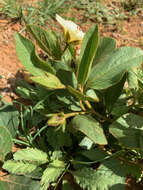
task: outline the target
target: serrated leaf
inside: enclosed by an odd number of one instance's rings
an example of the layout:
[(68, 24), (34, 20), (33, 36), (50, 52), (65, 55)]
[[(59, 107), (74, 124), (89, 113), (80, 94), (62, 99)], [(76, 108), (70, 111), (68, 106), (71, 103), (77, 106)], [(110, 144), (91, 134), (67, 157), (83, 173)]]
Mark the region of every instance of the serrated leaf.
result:
[(81, 115), (77, 115), (79, 116), (74, 117), (72, 121), (72, 127), (77, 130), (83, 133), (89, 138), (96, 144), (100, 144), (104, 145), (107, 144), (107, 141), (103, 131), (102, 127), (99, 122), (98, 122), (93, 118), (89, 116)]
[(32, 61), (33, 52), (35, 52), (35, 47), (33, 43), (27, 39), (25, 38), (20, 34), (16, 33), (15, 36), (16, 52), (18, 56), (18, 57), (22, 64), (27, 70), (28, 71), (33, 75), (35, 76), (44, 75), (44, 72), (40, 69), (35, 66)]
[(128, 147), (131, 148), (140, 148), (142, 149), (143, 147), (140, 147), (140, 138), (142, 138), (143, 140), (143, 118), (140, 116), (130, 113), (128, 113), (119, 118), (114, 122), (110, 125), (109, 130), (112, 135), (120, 141), (123, 145)]
[(12, 146), (13, 144), (11, 135), (7, 128), (5, 127), (0, 126), (0, 161), (4, 161), (5, 156), (10, 152), (12, 151)]
[(48, 157), (46, 153), (38, 149), (34, 148), (28, 148), (19, 150), (15, 153), (14, 154), (14, 160), (19, 161), (25, 161), (34, 162), (38, 164), (36, 165), (40, 165), (48, 162)]
[(7, 176), (1, 177), (0, 184), (0, 190), (32, 190), (30, 189), (35, 190), (41, 190), (39, 181), (33, 180), (30, 178), (22, 176), (8, 175)]
[(58, 150), (52, 151), (52, 156), (51, 154), (50, 158), (51, 161), (58, 160), (59, 160), (63, 158), (63, 154), (62, 151), (61, 151), (57, 149)]
[(4, 162), (3, 166), (1, 167), (6, 170), (10, 173), (15, 174), (24, 174), (33, 172), (37, 167), (36, 165), (28, 163), (21, 162), (17, 162), (12, 160), (7, 160), (9, 161)]
[(62, 89), (65, 88), (65, 87), (56, 76), (50, 73), (46, 73), (46, 76), (41, 76), (33, 77), (29, 78), (34, 82), (39, 84), (40, 85), (41, 85), (50, 90), (58, 89)]
[(56, 35), (55, 32), (51, 31), (47, 32), (47, 31), (42, 29), (41, 27), (34, 25), (27, 25), (27, 29), (32, 35), (36, 41), (37, 43), (40, 47), (42, 49), (48, 54), (52, 56), (57, 59), (60, 59), (61, 58), (61, 54), (62, 54), (60, 46)]
[(96, 64), (92, 69), (89, 78), (87, 82), (86, 88), (99, 89), (105, 89), (117, 83), (122, 77), (125, 72), (131, 68), (136, 67), (137, 67), (142, 63), (143, 59), (143, 52), (141, 49), (132, 47), (121, 47), (115, 51), (109, 56), (106, 57), (103, 61), (98, 64)]
[(26, 173), (22, 174), (23, 176), (28, 177), (33, 179), (37, 179), (40, 180), (42, 176), (43, 172), (43, 169), (40, 167), (38, 167), (30, 173)]
[(63, 161), (57, 160), (55, 160), (51, 163), (50, 163), (44, 172), (41, 180), (42, 190), (47, 190), (47, 189), (50, 185), (53, 182), (57, 182), (57, 180), (62, 173), (65, 169), (66, 165)]
[(16, 107), (11, 104), (8, 104), (4, 105), (4, 106), (0, 108), (0, 126), (6, 127), (9, 131), (12, 137), (15, 137), (18, 129), (19, 121), (19, 113), (16, 108)]
[[(93, 168), (83, 168), (72, 173), (75, 178), (77, 183), (79, 184), (81, 188), (89, 190), (110, 190), (108, 189), (112, 190), (112, 188), (113, 186), (115, 187), (116, 185), (116, 188), (113, 188), (115, 190), (125, 190), (125, 178), (117, 175), (111, 170), (107, 168), (103, 165), (101, 165), (99, 169), (97, 171), (92, 169)], [(122, 185), (123, 183), (123, 187)]]
[(90, 72), (93, 60), (94, 57), (98, 46), (99, 36), (98, 25), (93, 25), (85, 35), (83, 39), (81, 47), (81, 51), (79, 61), (80, 63), (78, 71), (78, 82), (83, 86), (87, 80)]
[(116, 48), (116, 40), (112, 38), (110, 38), (104, 37), (100, 39), (96, 54), (93, 61), (93, 67), (96, 63), (97, 64), (101, 62), (108, 56), (110, 56), (110, 55)]
[(114, 159), (109, 159), (111, 160), (104, 161), (97, 170), (93, 170), (92, 168), (83, 168), (79, 170), (72, 172), (77, 182), (80, 186), (81, 188), (91, 190), (115, 190), (125, 190), (126, 185), (125, 184), (126, 180), (126, 176), (129, 174), (134, 174), (135, 172), (136, 176), (142, 175), (141, 174), (141, 170), (138, 166), (129, 164), (126, 164), (121, 161)]

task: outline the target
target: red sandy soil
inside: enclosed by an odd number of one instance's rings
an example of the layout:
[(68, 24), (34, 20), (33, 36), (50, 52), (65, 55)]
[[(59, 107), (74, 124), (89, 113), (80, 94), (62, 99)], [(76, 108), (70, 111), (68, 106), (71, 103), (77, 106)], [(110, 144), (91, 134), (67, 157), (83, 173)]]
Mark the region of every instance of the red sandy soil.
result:
[(14, 41), (14, 34), (16, 31), (20, 31), (21, 26), (18, 23), (14, 24), (8, 22), (10, 21), (6, 20), (0, 20), (0, 75), (1, 75), (5, 78), (0, 79), (0, 89), (8, 102), (12, 100), (11, 99), (14, 95), (12, 91), (12, 87), (11, 84), (14, 84), (16, 74), (21, 67), (21, 65), (17, 58), (16, 53)]

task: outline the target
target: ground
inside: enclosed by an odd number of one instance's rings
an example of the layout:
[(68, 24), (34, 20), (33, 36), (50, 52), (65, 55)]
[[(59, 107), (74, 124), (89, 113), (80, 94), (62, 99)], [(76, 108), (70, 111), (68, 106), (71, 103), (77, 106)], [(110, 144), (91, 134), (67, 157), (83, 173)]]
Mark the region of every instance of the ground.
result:
[[(14, 90), (14, 86), (17, 74), (22, 67), (22, 66), (16, 55), (15, 45), (14, 40), (14, 33), (16, 32), (20, 32), (22, 28), (22, 27), (19, 22), (11, 22), (11, 20), (0, 17), (0, 73), (3, 77), (0, 81), (0, 91), (2, 91), (2, 94), (8, 102), (11, 102), (11, 100), (17, 98), (17, 95), (15, 95)], [(128, 19), (125, 20), (119, 23), (119, 26), (117, 27), (113, 25), (104, 24), (104, 25), (100, 24), (100, 34), (101, 36), (112, 37), (116, 39), (117, 41), (117, 47), (120, 47), (125, 45), (128, 46), (134, 46), (139, 47), (143, 49), (143, 14), (139, 14), (135, 16), (128, 16)], [(73, 11), (78, 19), (77, 19), (81, 26), (84, 31), (86, 31), (95, 21), (87, 20), (86, 23), (81, 24), (82, 16), (77, 10), (73, 10)], [(139, 190), (143, 189), (140, 185), (135, 184), (134, 180), (132, 180), (128, 179), (128, 185), (127, 189), (130, 190)], [(72, 13), (68, 13), (67, 16), (69, 19)]]
[[(13, 94), (11, 86), (12, 82), (13, 81), (15, 80), (15, 76), (18, 71), (21, 67), (21, 65), (17, 58), (16, 53), (14, 41), (14, 34), (15, 32), (20, 30), (21, 26), (18, 24), (13, 24), (8, 22), (10, 21), (6, 20), (2, 20), (4, 19), (0, 20), (0, 75), (1, 75), (6, 78), (2, 78), (0, 81), (0, 88), (2, 91), (2, 95), (4, 95), (7, 101), (11, 101)], [(10, 82), (10, 85), (9, 83)]]

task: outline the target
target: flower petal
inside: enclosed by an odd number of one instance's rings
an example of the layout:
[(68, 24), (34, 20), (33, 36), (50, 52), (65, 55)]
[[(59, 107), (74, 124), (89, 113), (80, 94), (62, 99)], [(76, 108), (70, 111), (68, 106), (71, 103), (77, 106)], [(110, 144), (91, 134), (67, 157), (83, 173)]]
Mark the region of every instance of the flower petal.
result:
[(68, 35), (68, 39), (66, 39), (68, 43), (75, 41), (82, 41), (83, 37), (84, 37), (84, 33), (79, 26), (74, 23), (75, 22), (69, 21), (64, 19), (58, 15), (56, 15), (56, 19), (61, 25), (63, 27), (64, 31), (65, 38), (67, 38)]

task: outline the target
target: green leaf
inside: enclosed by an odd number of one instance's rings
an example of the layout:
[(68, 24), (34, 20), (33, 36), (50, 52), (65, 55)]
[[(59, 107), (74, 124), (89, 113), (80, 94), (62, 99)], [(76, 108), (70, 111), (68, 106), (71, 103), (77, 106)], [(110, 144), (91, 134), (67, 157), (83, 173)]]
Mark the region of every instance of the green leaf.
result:
[(48, 72), (52, 74), (56, 74), (56, 72), (52, 66), (51, 66), (50, 62), (46, 61), (43, 61), (42, 58), (41, 60), (39, 56), (37, 56), (35, 51), (34, 50), (31, 54), (31, 60), (34, 65), (39, 68), (43, 70), (44, 71)]
[(111, 171), (116, 175), (125, 178), (123, 177), (127, 177), (127, 175), (131, 175), (133, 177), (138, 178), (141, 174), (141, 170), (142, 170), (140, 166), (139, 165), (126, 162), (116, 159), (112, 158), (112, 159), (107, 160), (103, 162), (99, 168), (99, 169), (101, 168), (103, 168), (101, 169), (106, 168)]
[(25, 38), (21, 35), (17, 33), (16, 32), (15, 37), (16, 51), (19, 59), (24, 67), (33, 75), (35, 76), (44, 75), (44, 72), (40, 69), (35, 66), (32, 60), (33, 52), (35, 52), (35, 48), (34, 44), (27, 39)]
[(99, 43), (95, 57), (94, 56), (93, 67), (96, 63), (97, 64), (101, 62), (105, 60), (104, 59), (108, 56), (110, 56), (110, 55), (116, 48), (116, 40), (112, 38), (108, 38), (105, 37), (101, 38)]
[(12, 137), (15, 137), (18, 129), (19, 123), (19, 113), (16, 108), (16, 107), (11, 104), (8, 104), (4, 105), (4, 106), (0, 108), (0, 126), (6, 127), (9, 131)]
[(117, 117), (119, 117), (129, 112), (129, 108), (127, 104), (127, 98), (126, 94), (121, 94), (121, 95), (117, 100), (115, 104), (113, 105), (112, 109), (111, 114)]
[(105, 89), (115, 84), (119, 81), (120, 81), (123, 76), (124, 73), (131, 68), (139, 66), (142, 63), (143, 59), (143, 52), (141, 49), (132, 47), (121, 47), (121, 48), (115, 51), (104, 59), (104, 60), (94, 66), (91, 71), (89, 78), (87, 82), (86, 88), (101, 89)]
[(81, 111), (80, 105), (77, 99), (69, 92), (68, 91), (67, 89), (62, 89), (64, 90), (61, 90), (57, 92), (56, 93), (57, 98), (60, 102), (64, 103), (64, 106), (73, 111)]
[[(46, 96), (48, 100), (49, 96), (50, 97), (53, 92), (50, 91), (44, 87), (38, 84), (36, 84), (36, 89), (33, 90), (33, 92), (31, 92), (31, 95), (35, 95), (36, 97), (36, 99), (40, 100), (38, 101), (43, 101), (45, 98)], [(41, 103), (39, 106), (42, 105)]]
[(50, 155), (50, 160), (52, 161), (59, 160), (63, 158), (63, 152), (57, 149), (58, 150), (52, 151), (52, 155)]
[(51, 56), (52, 56), (57, 59), (60, 59), (61, 58), (61, 54), (62, 54), (61, 50), (56, 34), (52, 31), (47, 32), (47, 31), (42, 29), (41, 27), (34, 25), (27, 25), (27, 29), (32, 35), (36, 41), (37, 43), (40, 47), (42, 49), (48, 54)]
[(70, 185), (68, 181), (67, 180), (63, 180), (62, 186), (62, 190), (74, 190)]
[(50, 90), (58, 89), (62, 89), (65, 88), (65, 87), (56, 76), (50, 73), (46, 73), (45, 72), (46, 76), (42, 76), (32, 77), (30, 78), (33, 82), (38, 83), (38, 84), (43, 86)]
[(56, 74), (57, 76), (63, 84), (67, 86), (68, 85), (69, 85), (76, 89), (77, 87), (77, 80), (75, 75), (74, 72), (67, 71), (65, 70), (59, 69)]
[(47, 138), (49, 143), (55, 150), (59, 148), (64, 146), (69, 147), (70, 147), (72, 143), (70, 135), (67, 131), (65, 132), (63, 132), (61, 128), (58, 130), (56, 129), (58, 128), (54, 128), (50, 127), (47, 129)]
[[(31, 173), (24, 173), (22, 175), (24, 175), (25, 177), (29, 177), (29, 178), (36, 179), (40, 180), (42, 176), (43, 173), (43, 169), (41, 167), (37, 167), (36, 169), (31, 172)], [(18, 174), (19, 175), (19, 174)], [(20, 174), (21, 175), (21, 174)]]
[(85, 149), (87, 150), (91, 149), (92, 145), (94, 144), (92, 140), (91, 141), (88, 137), (84, 137), (79, 144), (79, 146), (80, 146)]
[(96, 90), (90, 89), (86, 91), (86, 95), (87, 95), (89, 101), (91, 101), (92, 98), (92, 101), (97, 102), (99, 102), (99, 100), (98, 96), (95, 91)]
[(30, 189), (35, 190), (41, 190), (39, 181), (33, 180), (30, 178), (22, 176), (9, 175), (5, 175), (7, 176), (1, 177), (0, 184), (0, 190), (32, 190)]
[(138, 90), (139, 88), (138, 79), (137, 72), (137, 68), (131, 68), (128, 72), (127, 78), (128, 80), (128, 84), (130, 89)]
[(13, 146), (12, 138), (10, 134), (10, 133), (6, 127), (4, 127), (0, 126), (0, 161), (4, 161), (5, 157), (8, 153), (12, 151), (12, 144)]
[(65, 62), (61, 61), (57, 61), (53, 62), (51, 60), (51, 64), (54, 69), (58, 72), (58, 70), (72, 71), (73, 70), (69, 67), (71, 66), (68, 66)]
[(114, 105), (121, 94), (124, 86), (124, 84), (126, 80), (126, 73), (121, 80), (116, 84), (113, 86), (112, 86), (105, 90), (104, 94), (104, 98), (106, 107), (109, 112), (111, 111)]
[(119, 142), (123, 144), (125, 146), (131, 148), (140, 148), (142, 149), (143, 147), (140, 147), (140, 140), (143, 139), (143, 118), (140, 116), (130, 113), (124, 115), (111, 124), (109, 130), (112, 135), (119, 140)]
[(16, 89), (16, 93), (17, 93), (23, 98), (28, 100), (31, 99), (30, 92), (29, 90), (23, 87), (19, 87), (19, 85)]
[(80, 63), (78, 71), (78, 82), (83, 86), (87, 80), (90, 72), (93, 60), (94, 57), (97, 49), (98, 45), (99, 38), (98, 25), (95, 25), (90, 28), (90, 29), (85, 35), (83, 41), (82, 40), (81, 51), (79, 61)]
[(93, 148), (95, 149), (85, 150), (84, 150), (78, 153), (88, 158), (89, 160), (94, 161), (99, 161), (103, 160), (106, 156), (108, 156), (103, 150), (98, 148)]
[(44, 152), (38, 149), (34, 148), (35, 149), (31, 148), (28, 148), (19, 150), (15, 153), (14, 154), (14, 160), (19, 161), (27, 161), (37, 163), (38, 166), (38, 164), (40, 165), (48, 162), (47, 154)]
[(98, 169), (96, 170), (98, 171), (91, 169), (93, 168), (83, 168), (72, 173), (74, 176), (77, 182), (80, 186), (81, 188), (89, 190), (120, 190), (125, 190), (126, 186), (126, 176), (130, 174), (132, 174), (139, 177), (141, 174), (141, 168), (135, 165), (127, 164), (126, 162), (126, 164), (121, 161), (115, 159), (111, 159), (102, 163)]
[(79, 184), (81, 188), (89, 190), (114, 190), (125, 190), (125, 178), (117, 175), (111, 170), (105, 166), (103, 165), (101, 165), (98, 169), (97, 171), (92, 169), (93, 168), (83, 168), (71, 173), (73, 174), (75, 178), (77, 183)]
[[(70, 48), (67, 48), (64, 52), (61, 58), (61, 61), (64, 62), (65, 64), (69, 66), (71, 65), (71, 62), (73, 57), (72, 57), (70, 50), (69, 50)], [(75, 50), (74, 48), (73, 48)], [(72, 47), (71, 47), (72, 48)]]
[(93, 118), (89, 116), (81, 115), (79, 115), (75, 117), (74, 118), (72, 121), (72, 127), (77, 130), (78, 130), (83, 133), (89, 138), (96, 144), (99, 144), (103, 145), (107, 144), (107, 141), (103, 131), (102, 127), (99, 122), (98, 122)]
[(17, 162), (12, 160), (9, 160), (3, 163), (5, 164), (1, 167), (6, 170), (10, 173), (15, 174), (24, 174), (33, 172), (37, 167), (36, 165), (28, 163), (21, 162)]
[(53, 181), (54, 182), (56, 183), (59, 177), (63, 172), (65, 169), (66, 165), (63, 161), (57, 160), (55, 160), (51, 163), (50, 163), (44, 172), (41, 180), (42, 190), (47, 190), (47, 189)]
[(142, 178), (142, 169), (138, 164), (134, 164), (130, 163), (131, 164), (124, 162), (124, 166), (122, 168), (122, 172), (125, 176), (129, 176), (129, 175), (137, 179), (138, 180), (140, 178)]

